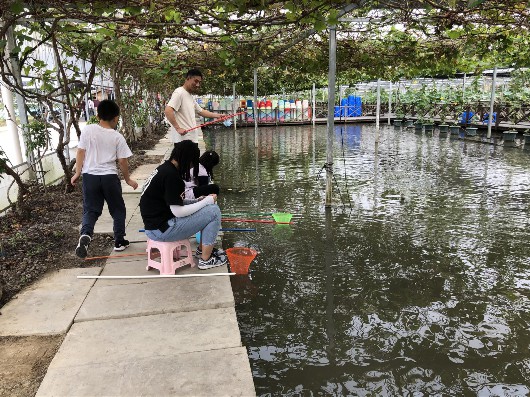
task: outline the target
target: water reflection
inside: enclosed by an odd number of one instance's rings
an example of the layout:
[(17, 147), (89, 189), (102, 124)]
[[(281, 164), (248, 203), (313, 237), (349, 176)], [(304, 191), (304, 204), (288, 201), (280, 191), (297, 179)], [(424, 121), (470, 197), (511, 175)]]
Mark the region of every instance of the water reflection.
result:
[[(205, 134), (208, 144), (222, 155), (215, 181), (223, 187), (219, 202), (224, 212), (289, 212), (295, 214), (292, 226), (256, 224), (257, 232), (245, 234), (245, 245), (256, 244), (261, 252), (250, 267), (251, 278), (233, 282), (243, 343), (248, 349), (257, 392), (261, 395), (529, 395), (530, 378), (530, 309), (529, 224), (530, 180), (528, 151), (453, 139), (382, 127), (378, 144), (373, 126), (359, 125), (354, 129), (335, 130), (334, 190), (342, 196), (330, 210), (324, 210), (324, 180), (315, 178), (326, 160), (326, 128), (305, 126), (260, 128), (258, 150), (254, 149), (254, 130)], [(234, 245), (242, 236), (228, 232), (224, 237), (224, 248)]]

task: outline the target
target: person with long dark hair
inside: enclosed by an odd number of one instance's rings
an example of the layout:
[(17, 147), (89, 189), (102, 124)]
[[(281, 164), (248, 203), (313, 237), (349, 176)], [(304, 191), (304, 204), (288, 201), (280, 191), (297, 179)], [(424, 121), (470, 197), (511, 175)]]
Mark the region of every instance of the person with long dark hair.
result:
[(220, 159), (218, 153), (212, 150), (210, 150), (203, 153), (199, 158), (198, 171), (197, 176), (190, 175), (190, 179), (184, 181), (185, 183), (185, 198), (189, 199), (193, 199), (211, 194), (219, 195), (220, 190), (218, 185), (211, 183), (213, 179), (213, 168), (219, 164)]
[(192, 170), (199, 164), (199, 150), (196, 144), (188, 140), (176, 143), (169, 159), (157, 168), (146, 181), (143, 187), (140, 202), (140, 211), (144, 223), (146, 236), (152, 240), (165, 242), (176, 241), (186, 239), (200, 231), (201, 235), (201, 242), (195, 254), (200, 257), (198, 268), (202, 270), (224, 265), (228, 261), (225, 253), (221, 250), (213, 249), (221, 224), (221, 212), (216, 203), (217, 195), (213, 193), (194, 199), (186, 199), (185, 194), (185, 187), (184, 180), (189, 180), (193, 174)]

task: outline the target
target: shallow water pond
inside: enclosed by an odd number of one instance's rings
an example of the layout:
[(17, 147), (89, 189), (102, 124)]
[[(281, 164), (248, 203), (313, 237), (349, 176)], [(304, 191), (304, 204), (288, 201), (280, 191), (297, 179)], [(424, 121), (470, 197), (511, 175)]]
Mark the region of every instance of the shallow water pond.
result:
[(250, 275), (231, 278), (243, 345), (247, 347), (257, 393), (263, 396), (351, 395), (356, 396), (530, 395), (530, 150), (467, 142), (446, 135), (418, 133), (384, 126), (378, 134), (372, 124), (335, 126), (333, 208), (325, 209), (326, 126), (260, 127), (256, 149), (253, 129), (206, 131), (206, 145), (221, 154), (221, 164), (215, 168), (215, 181), (222, 187), (219, 203), (224, 213), (240, 213), (239, 218), (257, 218), (243, 213), (292, 212), (293, 225), (223, 222), (223, 227), (256, 227), (256, 232), (226, 232), (223, 238), (224, 249), (236, 245), (253, 246), (261, 252), (250, 267)]

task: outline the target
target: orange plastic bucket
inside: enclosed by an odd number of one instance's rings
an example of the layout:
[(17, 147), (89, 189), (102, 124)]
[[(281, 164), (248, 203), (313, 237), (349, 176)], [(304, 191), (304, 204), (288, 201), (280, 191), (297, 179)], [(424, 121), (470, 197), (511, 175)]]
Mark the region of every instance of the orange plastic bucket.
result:
[(242, 247), (235, 247), (229, 248), (226, 251), (230, 265), (231, 271), (237, 274), (248, 274), (248, 270), (250, 265), (252, 261), (257, 255), (257, 251), (250, 248)]

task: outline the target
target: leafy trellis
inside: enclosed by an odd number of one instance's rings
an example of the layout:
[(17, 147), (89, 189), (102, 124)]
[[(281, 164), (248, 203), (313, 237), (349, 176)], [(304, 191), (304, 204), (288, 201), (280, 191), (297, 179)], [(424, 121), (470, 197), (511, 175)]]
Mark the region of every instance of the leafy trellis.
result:
[[(494, 66), (529, 66), (529, 36), (530, 20), (527, 0), (465, 0), (419, 1), (385, 0), (331, 1), (307, 0), (285, 1), (263, 0), (200, 0), (193, 2), (181, 0), (126, 0), (119, 3), (97, 0), (7, 0), (0, 4), (1, 27), (0, 38), (13, 29), (15, 43), (9, 55), (0, 61), (2, 79), (11, 89), (48, 106), (65, 105), (72, 115), (64, 126), (60, 118), (54, 119), (60, 139), (56, 150), (68, 183), (73, 165), (63, 154), (68, 142), (71, 127), (79, 134), (79, 104), (92, 85), (96, 65), (110, 71), (116, 88), (116, 99), (124, 105), (124, 136), (133, 140), (131, 119), (135, 108), (124, 102), (132, 97), (155, 101), (157, 92), (166, 98), (183, 81), (183, 74), (189, 67), (200, 67), (206, 75), (204, 91), (215, 94), (228, 93), (235, 82), (238, 93), (245, 95), (253, 93), (253, 70), (259, 68), (259, 92), (268, 94), (308, 89), (314, 83), (321, 87), (327, 85), (328, 55), (328, 26), (336, 26), (338, 34), (337, 57), (338, 81), (348, 84), (378, 78), (396, 81), (401, 78), (444, 75), (450, 76), (456, 72), (476, 72)], [(58, 70), (37, 60), (36, 53), (43, 44), (51, 45), (57, 57), (63, 54)], [(34, 87), (26, 87), (12, 79), (12, 59), (16, 59), (25, 75), (34, 77)], [(90, 61), (87, 84), (74, 62), (67, 59), (84, 59)], [(5, 51), (7, 40), (0, 40), (0, 48)], [(28, 46), (30, 38), (38, 42)]]

